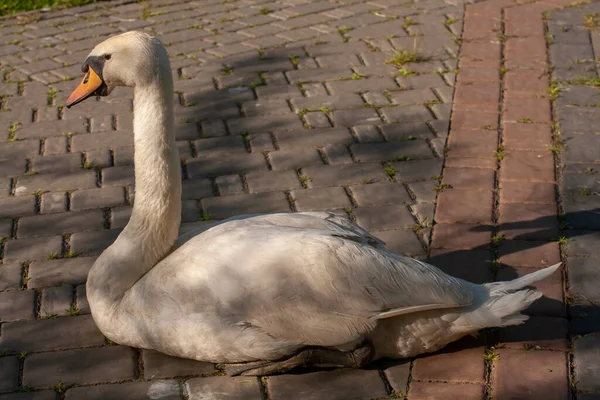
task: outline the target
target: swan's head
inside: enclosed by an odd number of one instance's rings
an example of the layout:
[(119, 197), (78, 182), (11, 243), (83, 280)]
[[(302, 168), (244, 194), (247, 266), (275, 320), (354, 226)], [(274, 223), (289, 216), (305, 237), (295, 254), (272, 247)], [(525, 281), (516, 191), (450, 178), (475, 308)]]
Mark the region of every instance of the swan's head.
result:
[(142, 32), (132, 31), (112, 37), (97, 45), (90, 53), (82, 65), (82, 71), (85, 75), (82, 81), (69, 97), (66, 102), (66, 106), (70, 107), (82, 101), (91, 96), (107, 96), (117, 86), (142, 87), (153, 83), (170, 74), (170, 67), (167, 53), (161, 42), (156, 38)]

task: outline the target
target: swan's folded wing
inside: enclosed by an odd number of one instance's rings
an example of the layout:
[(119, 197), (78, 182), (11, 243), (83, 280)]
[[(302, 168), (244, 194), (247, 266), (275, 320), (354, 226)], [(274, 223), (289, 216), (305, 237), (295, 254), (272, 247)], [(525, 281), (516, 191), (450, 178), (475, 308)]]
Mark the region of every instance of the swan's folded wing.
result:
[(299, 239), (296, 243), (312, 250), (295, 256), (294, 264), (301, 270), (281, 281), (280, 286), (290, 289), (285, 293), (278, 292), (277, 298), (268, 298), (263, 307), (250, 315), (249, 322), (272, 336), (296, 341), (305, 345), (337, 346), (360, 339), (374, 328), (378, 319), (433, 309), (462, 307), (472, 304), (474, 296), (472, 284), (446, 275), (436, 268), (422, 262), (377, 249), (334, 233), (321, 240), (319, 246), (315, 245), (315, 234), (311, 233), (309, 243)]

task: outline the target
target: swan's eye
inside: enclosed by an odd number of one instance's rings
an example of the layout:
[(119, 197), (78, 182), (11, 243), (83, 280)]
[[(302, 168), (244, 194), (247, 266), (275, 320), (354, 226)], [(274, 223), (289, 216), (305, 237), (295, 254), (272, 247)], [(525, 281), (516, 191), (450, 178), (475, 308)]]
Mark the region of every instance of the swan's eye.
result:
[(106, 60), (110, 60), (111, 58), (111, 54), (105, 54), (104, 57)]

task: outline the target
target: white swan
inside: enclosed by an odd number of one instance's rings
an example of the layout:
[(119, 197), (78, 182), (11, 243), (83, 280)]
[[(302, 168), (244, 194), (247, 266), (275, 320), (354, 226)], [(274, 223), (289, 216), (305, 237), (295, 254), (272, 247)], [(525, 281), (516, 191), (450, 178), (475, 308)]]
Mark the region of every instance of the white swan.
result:
[(380, 357), (402, 358), (437, 350), (452, 341), (483, 328), (520, 324), (528, 318), (519, 313), (542, 295), (535, 290), (520, 289), (557, 271), (559, 264), (512, 281), (477, 285), (449, 276), (433, 266), (387, 251), (382, 242), (348, 220), (328, 213), (306, 213), (241, 216), (213, 223), (177, 239), (181, 208), (180, 166), (173, 130), (173, 81), (167, 52), (159, 40), (141, 32), (130, 32), (108, 39), (95, 47), (83, 64), (84, 79), (67, 100), (68, 108), (92, 95), (108, 95), (115, 86), (134, 86), (134, 129), (136, 197), (130, 221), (116, 241), (100, 255), (90, 271), (87, 283), (87, 294), (94, 321), (108, 339), (124, 345), (155, 350), (175, 356), (219, 363), (228, 363), (233, 374), (266, 374), (284, 371), (303, 364), (357, 367)]

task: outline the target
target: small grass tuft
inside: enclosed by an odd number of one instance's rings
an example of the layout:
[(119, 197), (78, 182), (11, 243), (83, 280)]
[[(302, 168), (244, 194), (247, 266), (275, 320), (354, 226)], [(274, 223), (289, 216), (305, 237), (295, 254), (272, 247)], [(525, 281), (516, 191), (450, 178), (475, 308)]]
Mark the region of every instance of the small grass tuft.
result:
[(552, 102), (558, 98), (560, 92), (560, 88), (558, 80), (552, 78), (551, 85), (548, 89), (549, 98)]
[(17, 123), (11, 122), (9, 126), (8, 142), (9, 141), (11, 142), (16, 140), (16, 133), (18, 129), (21, 124), (19, 123)]
[(311, 180), (311, 178), (306, 175), (302, 174), (301, 174), (297, 176), (302, 184), (302, 185), (307, 186), (308, 184)]
[(443, 24), (447, 26), (448, 26), (453, 24), (459, 21), (455, 20), (457, 19), (451, 18), (446, 19), (443, 23)]
[(493, 126), (489, 125), (483, 125), (481, 128), (481, 129), (486, 130), (492, 131), (496, 129)]
[(484, 361), (489, 362), (491, 362), (496, 361), (500, 359), (500, 357), (496, 352), (494, 347), (492, 347), (485, 352), (484, 357)]
[(199, 219), (202, 221), (209, 221), (213, 220), (213, 216), (207, 213), (203, 213), (202, 217)]
[(489, 262), (489, 269), (492, 273), (496, 274), (501, 268), (501, 265), (499, 260), (495, 259)]
[(409, 70), (405, 68), (400, 68), (396, 71), (395, 76), (400, 76), (404, 77), (417, 75), (417, 73), (413, 71)]
[(265, 7), (260, 10), (260, 14), (265, 15), (269, 14), (271, 11), (270, 12), (269, 8)]
[(289, 55), (288, 58), (294, 67), (297, 68), (299, 64), (299, 57), (296, 55)]
[(413, 226), (413, 231), (417, 232), (427, 228), (431, 226), (430, 222), (429, 224), (429, 219), (428, 217), (424, 217), (423, 219)]
[(54, 101), (56, 98), (58, 92), (56, 89), (52, 88), (50, 88), (47, 93), (47, 104), (49, 105), (53, 105)]
[(364, 79), (367, 77), (363, 74), (354, 72), (351, 78), (353, 80), (359, 80)]
[(400, 156), (396, 156), (392, 161), (400, 162), (409, 161), (410, 161), (410, 158), (402, 155), (398, 155)]
[(588, 169), (587, 167), (584, 173), (589, 175), (593, 175), (597, 174), (597, 170), (593, 169), (595, 168), (588, 167)]
[(342, 35), (343, 35), (348, 32), (354, 29), (354, 28), (346, 26), (343, 26), (338, 28), (338, 32)]
[(93, 163), (86, 160), (86, 161), (83, 162), (83, 169), (93, 169), (95, 167)]
[(22, 393), (26, 393), (34, 391), (32, 387), (27, 385), (22, 385), (24, 386), (20, 386), (17, 390), (17, 392)]
[(370, 184), (374, 182), (375, 181), (371, 178), (365, 178), (360, 181), (362, 185), (363, 184)]
[(78, 253), (74, 251), (70, 250), (72, 251), (67, 252), (64, 256), (63, 258), (74, 258), (78, 256)]
[(564, 144), (560, 143), (556, 143), (558, 144), (555, 144), (549, 148), (549, 151), (553, 153), (553, 154), (557, 154), (562, 152), (566, 149), (565, 148)]
[(327, 117), (331, 119), (332, 117), (332, 115), (333, 109), (330, 108), (326, 106), (320, 106), (318, 110), (324, 113)]
[(586, 15), (584, 17), (584, 27), (588, 29), (592, 29), (600, 27), (600, 13), (596, 13), (592, 14)]
[(58, 315), (54, 313), (48, 313), (42, 318), (49, 319), (53, 319), (57, 317)]
[(79, 308), (74, 305), (72, 305), (70, 309), (66, 310), (67, 311), (69, 316), (75, 316), (80, 314), (80, 312)]
[(517, 122), (522, 123), (528, 124), (532, 124), (533, 122), (534, 121), (530, 118), (522, 118), (517, 121)]
[(503, 235), (501, 236), (494, 236), (492, 239), (492, 244), (496, 247), (500, 246), (503, 241), (505, 240), (505, 236)]
[(52, 260), (61, 258), (60, 257), (60, 256), (57, 252), (53, 252), (49, 254), (46, 257), (47, 260)]
[(505, 42), (510, 39), (515, 37), (517, 36), (513, 35), (499, 34), (498, 37), (499, 40), (504, 43)]
[(445, 190), (447, 189), (451, 189), (453, 187), (449, 184), (443, 183), (442, 182), (438, 182), (434, 187), (433, 190), (438, 193), (440, 193)]
[(409, 63), (414, 63), (419, 62), (428, 61), (428, 58), (422, 56), (418, 53), (413, 51), (396, 51), (393, 57), (385, 61), (386, 64), (391, 64), (396, 66), (400, 68)]
[(441, 104), (442, 102), (438, 100), (429, 100), (424, 103), (424, 105), (425, 105), (429, 107), (430, 107), (437, 104)]
[(397, 169), (392, 166), (388, 164), (389, 165), (385, 165), (384, 170), (389, 177), (389, 178), (393, 180), (394, 179), (397, 172)]
[(408, 16), (404, 18), (405, 21), (403, 25), (401, 26), (405, 29), (409, 27), (415, 25), (419, 25), (409, 16)]
[(565, 245), (567, 244), (569, 240), (568, 238), (564, 236), (560, 236), (557, 240), (558, 244), (561, 245)]
[(22, 359), (21, 360), (26, 358), (28, 354), (28, 352), (24, 351), (22, 351), (17, 355), (18, 359)]
[(68, 388), (68, 387), (66, 384), (59, 380), (55, 386), (54, 385), (54, 390), (59, 394), (65, 393)]
[(600, 78), (592, 78), (578, 77), (574, 79), (567, 80), (567, 83), (573, 85), (578, 85), (587, 86), (600, 87)]
[(499, 160), (503, 160), (506, 155), (505, 150), (503, 146), (500, 146), (497, 151), (494, 152), (495, 157)]
[(233, 69), (232, 67), (228, 65), (224, 65), (221, 69), (221, 75), (226, 76), (230, 75), (233, 73)]
[(578, 190), (578, 194), (584, 196), (590, 196), (594, 193), (589, 189), (587, 188), (583, 188)]

